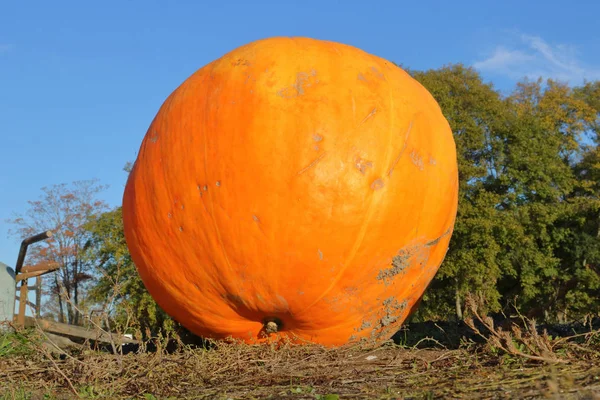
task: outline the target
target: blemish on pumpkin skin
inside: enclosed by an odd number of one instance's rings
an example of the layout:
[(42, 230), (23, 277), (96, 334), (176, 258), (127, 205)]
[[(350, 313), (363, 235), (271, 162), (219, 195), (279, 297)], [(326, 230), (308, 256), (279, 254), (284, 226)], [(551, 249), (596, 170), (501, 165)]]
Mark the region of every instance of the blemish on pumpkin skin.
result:
[(181, 225), (179, 228), (180, 233), (181, 232), (183, 232), (183, 228)]
[(441, 236), (437, 238), (426, 243), (425, 246), (430, 247), (438, 244), (441, 239), (448, 235), (452, 232), (452, 228), (448, 228)]
[(359, 328), (355, 329), (358, 333), (359, 332), (366, 329), (370, 328), (372, 325), (372, 323), (373, 322), (364, 320)]
[(382, 189), (385, 185), (384, 181), (380, 178), (378, 178), (372, 182), (371, 186), (370, 186), (372, 190), (377, 190)]
[(351, 296), (354, 296), (358, 294), (358, 288), (354, 286), (351, 286), (344, 288), (344, 292)]
[(429, 260), (429, 252), (428, 248), (437, 245), (441, 239), (453, 232), (451, 227), (439, 237), (428, 242), (423, 245), (410, 246), (402, 249), (393, 257), (391, 266), (392, 267), (380, 270), (376, 278), (377, 280), (382, 281), (386, 286), (390, 284), (396, 276), (404, 274), (406, 269), (411, 265), (413, 258), (423, 269)]
[(396, 298), (392, 296), (383, 301), (383, 314), (378, 322), (374, 327), (371, 333), (371, 336), (378, 339), (388, 334), (389, 329), (394, 327), (392, 325), (399, 320), (408, 304), (406, 300), (399, 302)]
[(392, 164), (388, 172), (388, 177), (392, 175), (394, 169), (398, 163), (404, 152), (407, 146), (410, 133), (413, 125), (413, 121), (411, 120), (409, 124), (408, 128), (405, 134), (405, 137), (403, 146), (398, 155)]
[[(312, 137), (313, 141), (317, 142), (317, 143), (322, 141), (324, 139), (322, 135), (315, 133)], [(320, 146), (318, 145), (314, 145), (313, 148), (316, 152), (317, 151), (320, 149)]]
[(300, 72), (297, 74), (296, 81), (289, 87), (284, 88), (278, 91), (276, 94), (284, 98), (292, 98), (300, 96), (305, 93), (305, 89), (319, 82), (318, 80), (314, 78), (317, 74), (315, 70), (311, 70), (310, 73)]
[(172, 214), (170, 211), (167, 215), (168, 218), (172, 218)]
[(424, 163), (422, 158), (415, 149), (410, 153), (410, 157), (412, 162), (419, 170), (423, 170), (424, 168)]
[(316, 165), (316, 164), (324, 158), (326, 154), (326, 152), (324, 152), (320, 155), (308, 165), (302, 169), (296, 174), (299, 175), (300, 175)]
[(233, 62), (232, 61), (232, 66), (250, 66), (251, 64), (248, 60), (239, 58), (238, 59)]
[(322, 251), (319, 248), (318, 251), (318, 255), (320, 260), (323, 260), (324, 256)]
[(371, 69), (371, 70), (378, 78), (383, 79), (384, 79), (384, 77), (383, 73), (380, 72), (376, 67), (372, 66)]
[(417, 253), (423, 249), (423, 246), (412, 246), (402, 249), (393, 257), (391, 266), (392, 267), (380, 270), (376, 278), (377, 280), (382, 281), (386, 286), (392, 283), (393, 279), (398, 275), (404, 274), (406, 269), (410, 266), (411, 260)]
[(221, 186), (221, 181), (216, 181), (216, 186), (219, 187)]
[(390, 298), (384, 301), (383, 304), (386, 309), (387, 314), (381, 318), (381, 326), (387, 326), (397, 321), (399, 316), (392, 314), (392, 312), (403, 308), (394, 297), (390, 297)]
[(256, 215), (252, 215), (253, 220), (258, 223), (259, 221), (260, 223), (260, 220)]
[(367, 168), (371, 168), (373, 167), (373, 163), (371, 161), (365, 160), (359, 157), (357, 157), (355, 161), (355, 166), (360, 172), (360, 173), (364, 175), (367, 169)]
[(431, 165), (435, 165), (437, 164), (437, 160), (434, 158), (430, 156), (429, 159), (429, 164)]
[(208, 190), (208, 186), (206, 185), (204, 185), (203, 188), (204, 191), (207, 191)]
[(371, 118), (376, 114), (377, 110), (376, 106), (375, 108), (373, 108), (367, 116), (361, 121), (359, 125), (360, 125), (364, 124), (367, 120)]
[[(256, 79), (252, 78), (251, 75), (252, 74), (248, 74), (246, 77), (244, 84), (245, 83), (246, 85), (251, 78), (253, 82), (256, 82)], [(252, 90), (249, 91), (252, 93)]]
[(156, 143), (158, 139), (158, 134), (156, 133), (154, 133), (152, 137), (149, 138), (150, 142), (152, 143)]

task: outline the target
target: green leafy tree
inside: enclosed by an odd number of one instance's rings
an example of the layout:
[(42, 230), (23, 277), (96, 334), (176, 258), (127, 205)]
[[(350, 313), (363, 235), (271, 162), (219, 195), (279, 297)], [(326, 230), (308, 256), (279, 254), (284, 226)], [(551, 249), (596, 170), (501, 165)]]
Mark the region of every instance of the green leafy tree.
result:
[(109, 315), (112, 321), (117, 324), (119, 329), (137, 331), (139, 335), (144, 336), (149, 332), (155, 333), (162, 329), (172, 329), (173, 321), (157, 304), (147, 291), (131, 259), (124, 236), (121, 206), (90, 219), (86, 227), (90, 233), (87, 257), (94, 262), (97, 278), (96, 284), (90, 294), (91, 298), (101, 305), (102, 311)]
[(533, 316), (547, 319), (558, 315), (557, 302), (565, 280), (569, 280), (564, 257), (560, 250), (566, 245), (564, 238), (574, 234), (573, 228), (566, 230), (563, 221), (572, 219), (575, 211), (573, 203), (568, 201), (573, 195), (579, 183), (574, 168), (582, 152), (581, 140), (586, 128), (594, 117), (594, 111), (583, 101), (579, 100), (569, 86), (549, 80), (545, 85), (539, 80), (535, 82), (522, 82), (506, 101), (510, 111), (510, 119), (504, 137), (504, 163), (502, 172), (490, 187), (502, 196), (502, 206), (505, 211), (506, 219), (514, 221), (513, 228), (503, 246), (503, 277), (498, 287), (506, 302), (516, 298), (518, 306)]
[(459, 204), (454, 233), (446, 258), (431, 287), (423, 298), (423, 306), (419, 313), (421, 318), (442, 318), (453, 314), (462, 319), (464, 296), (468, 293), (477, 293), (483, 297), (491, 310), (498, 310), (500, 294), (495, 286), (501, 274), (500, 267), (496, 261), (500, 246), (497, 242), (500, 215), (496, 207), (500, 196), (486, 189), (486, 182), (497, 175), (502, 165), (502, 142), (498, 132), (504, 128), (506, 118), (503, 100), (490, 84), (485, 84), (475, 70), (459, 65), (452, 65), (440, 69), (423, 72), (412, 71), (412, 75), (431, 92), (438, 102), (453, 131), (457, 149), (459, 176)]
[(498, 311), (504, 306), (514, 302), (530, 315), (549, 319), (564, 318), (569, 310), (594, 310), (598, 277), (595, 270), (598, 239), (592, 228), (598, 226), (594, 170), (594, 152), (581, 145), (587, 135), (598, 131), (599, 85), (589, 83), (581, 88), (573, 88), (551, 80), (519, 83), (511, 96), (504, 97), (483, 81), (476, 71), (461, 65), (452, 65), (436, 70), (412, 73), (436, 98), (454, 133), (459, 167), (459, 206), (455, 229), (445, 261), (424, 298), (423, 305), (417, 316), (421, 318), (443, 318), (453, 313), (462, 319), (462, 300), (467, 293), (478, 294), (489, 311)]
[(557, 285), (555, 296), (551, 298), (549, 303), (557, 309), (562, 310), (563, 319), (581, 317), (600, 312), (600, 151), (598, 147), (600, 128), (600, 82), (592, 82), (573, 90), (574, 97), (589, 106), (587, 118), (583, 119), (584, 138), (581, 155), (576, 161), (573, 168), (577, 182), (576, 187), (566, 200), (569, 211), (556, 223), (555, 234), (558, 244), (556, 252), (561, 261), (561, 278)]

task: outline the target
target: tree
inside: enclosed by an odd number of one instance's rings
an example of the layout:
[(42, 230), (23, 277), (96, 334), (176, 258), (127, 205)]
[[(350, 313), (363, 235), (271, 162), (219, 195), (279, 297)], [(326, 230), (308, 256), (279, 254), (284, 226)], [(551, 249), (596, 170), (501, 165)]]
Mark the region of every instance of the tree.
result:
[(149, 332), (156, 332), (162, 328), (170, 328), (173, 323), (171, 319), (156, 303), (147, 291), (131, 259), (124, 236), (121, 206), (100, 215), (93, 215), (86, 226), (90, 234), (90, 239), (86, 256), (94, 266), (97, 278), (90, 294), (92, 300), (102, 305), (102, 310), (110, 316), (120, 329), (125, 330), (132, 328), (142, 336)]
[(411, 71), (412, 75), (431, 92), (438, 102), (453, 131), (457, 149), (459, 176), (459, 204), (455, 227), (448, 253), (435, 279), (423, 299), (423, 306), (419, 313), (422, 318), (446, 317), (454, 313), (460, 319), (463, 314), (463, 298), (468, 293), (478, 293), (484, 298), (489, 309), (498, 311), (500, 294), (495, 286), (502, 273), (496, 259), (501, 247), (497, 242), (501, 227), (499, 211), (495, 208), (500, 200), (498, 195), (488, 190), (486, 182), (496, 177), (502, 164), (501, 149), (503, 144), (500, 133), (505, 127), (506, 114), (503, 100), (490, 84), (485, 84), (477, 72), (461, 65), (451, 65), (440, 69), (423, 72)]
[(503, 278), (499, 284), (505, 302), (517, 297), (517, 305), (535, 317), (549, 319), (564, 318), (568, 307), (564, 302), (565, 288), (573, 286), (569, 273), (576, 268), (573, 260), (566, 256), (565, 250), (570, 246), (568, 238), (578, 235), (575, 222), (578, 206), (576, 190), (579, 184), (575, 169), (582, 155), (582, 138), (586, 129), (595, 117), (595, 112), (587, 103), (577, 98), (573, 89), (564, 84), (549, 80), (544, 84), (540, 79), (535, 82), (521, 82), (511, 96), (507, 97), (507, 105), (510, 109), (510, 120), (505, 133), (504, 160), (502, 172), (491, 186), (502, 198), (502, 208), (506, 211), (507, 219), (516, 222), (503, 246)]
[(50, 297), (50, 305), (54, 304), (59, 322), (77, 325), (82, 323), (80, 311), (84, 306), (86, 290), (92, 278), (91, 263), (84, 257), (85, 247), (90, 234), (84, 227), (89, 218), (105, 210), (107, 205), (96, 197), (106, 186), (99, 185), (97, 180), (74, 181), (70, 186), (62, 184), (42, 188), (43, 193), (38, 201), (28, 201), (29, 209), (23, 214), (16, 214), (14, 218), (7, 221), (16, 227), (8, 232), (21, 239), (43, 231), (51, 230), (54, 234), (51, 238), (32, 247), (28, 253), (28, 264), (49, 263), (57, 264), (61, 267), (52, 274), (51, 282), (47, 286), (46, 294)]
[(564, 319), (568, 312), (599, 311), (596, 292), (600, 286), (600, 277), (596, 268), (598, 258), (600, 217), (598, 202), (598, 169), (597, 146), (584, 146), (586, 137), (597, 143), (600, 109), (600, 83), (588, 83), (578, 89), (553, 81), (520, 82), (511, 95), (505, 97), (484, 82), (475, 70), (459, 65), (451, 65), (440, 69), (422, 72), (410, 71), (436, 98), (453, 131), (456, 144), (459, 169), (459, 205), (455, 229), (446, 258), (423, 300), (423, 306), (416, 316), (423, 318), (445, 318), (453, 311), (458, 318), (462, 318), (462, 300), (468, 292), (484, 300), (487, 311), (497, 311), (510, 304), (517, 304), (521, 310), (533, 316), (549, 319)]
[(583, 137), (580, 155), (572, 165), (576, 181), (575, 187), (566, 200), (569, 205), (567, 214), (556, 223), (554, 235), (559, 243), (556, 250), (557, 257), (561, 260), (561, 279), (557, 284), (558, 289), (555, 296), (549, 300), (566, 317), (568, 311), (570, 318), (580, 318), (600, 311), (600, 249), (600, 150), (598, 146), (600, 130), (600, 82), (587, 82), (584, 86), (572, 89), (574, 98), (584, 102), (589, 108), (587, 117), (583, 121)]

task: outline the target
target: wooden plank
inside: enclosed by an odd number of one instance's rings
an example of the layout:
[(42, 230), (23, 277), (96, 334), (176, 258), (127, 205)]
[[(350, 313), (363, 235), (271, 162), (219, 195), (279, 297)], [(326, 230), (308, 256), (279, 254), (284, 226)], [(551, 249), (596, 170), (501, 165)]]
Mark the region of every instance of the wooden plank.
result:
[(114, 333), (108, 334), (99, 330), (95, 330), (78, 326), (60, 323), (53, 321), (42, 319), (37, 319), (27, 316), (25, 319), (25, 327), (35, 327), (39, 326), (42, 330), (52, 333), (67, 336), (75, 337), (103, 342), (107, 343), (111, 343), (111, 339), (115, 344), (119, 345), (123, 343), (140, 343), (136, 340), (130, 339), (124, 336)]
[[(36, 286), (30, 286), (32, 285), (28, 286), (27, 285), (27, 289), (30, 291), (34, 291), (38, 289), (37, 288)], [(20, 291), (20, 286), (18, 286), (17, 288), (16, 286), (16, 291)]]
[[(27, 301), (26, 304), (31, 307), (35, 309), (36, 305), (32, 302), (31, 301)], [(20, 298), (17, 296), (15, 296), (15, 299), (20, 301)]]
[(42, 264), (34, 266), (25, 266), (21, 269), (20, 273), (26, 273), (35, 272), (46, 271), (50, 272), (56, 270), (60, 268), (60, 265), (59, 265), (55, 263), (49, 263), (47, 264)]
[(20, 273), (16, 275), (15, 279), (17, 282), (23, 280), (39, 276), (52, 272), (52, 270), (43, 270), (41, 271), (30, 272), (24, 273)]

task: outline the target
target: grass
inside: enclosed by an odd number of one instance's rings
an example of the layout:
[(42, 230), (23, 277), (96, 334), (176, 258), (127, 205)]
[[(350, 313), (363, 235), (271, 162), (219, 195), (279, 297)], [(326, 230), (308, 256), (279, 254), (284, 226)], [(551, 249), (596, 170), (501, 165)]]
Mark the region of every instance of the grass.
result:
[(465, 324), (439, 323), (409, 325), (395, 337), (396, 341), (375, 348), (367, 343), (331, 349), (315, 345), (297, 346), (287, 344), (255, 346), (236, 343), (215, 343), (206, 347), (193, 347), (180, 344), (176, 351), (167, 351), (164, 343), (159, 342), (156, 351), (138, 351), (123, 355), (87, 350), (74, 350), (62, 356), (53, 354), (42, 345), (39, 332), (29, 331), (0, 336), (0, 399), (59, 399), (74, 398), (99, 399), (262, 399), (266, 398), (331, 400), (353, 398), (380, 399), (491, 398), (529, 398), (600, 399), (600, 331), (589, 329), (563, 336), (551, 336), (532, 324), (513, 324), (503, 329), (486, 317), (476, 315), (474, 322), (469, 321)]
[(0, 359), (12, 356), (20, 356), (25, 357), (30, 355), (35, 352), (35, 347), (31, 346), (35, 343), (39, 344), (42, 340), (42, 336), (41, 333), (34, 330), (29, 329), (18, 332), (12, 332), (12, 331), (3, 333), (0, 330)]

